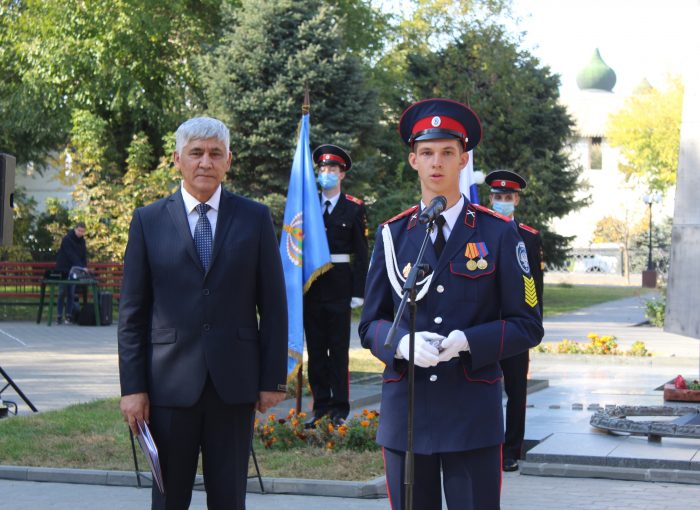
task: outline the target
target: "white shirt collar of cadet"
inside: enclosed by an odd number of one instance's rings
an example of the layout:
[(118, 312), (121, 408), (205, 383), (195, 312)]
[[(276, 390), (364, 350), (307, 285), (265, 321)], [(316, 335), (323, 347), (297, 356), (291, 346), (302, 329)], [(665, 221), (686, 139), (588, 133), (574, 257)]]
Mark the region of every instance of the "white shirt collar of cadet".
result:
[[(445, 240), (449, 239), (450, 234), (456, 222), (459, 217), (464, 205), (464, 196), (461, 194), (459, 201), (453, 206), (443, 212), (442, 215), (445, 219), (445, 224), (443, 227), (443, 232), (445, 236)], [(434, 242), (437, 233), (434, 229), (431, 235), (431, 240)], [(421, 211), (427, 206), (421, 199), (420, 206)]]

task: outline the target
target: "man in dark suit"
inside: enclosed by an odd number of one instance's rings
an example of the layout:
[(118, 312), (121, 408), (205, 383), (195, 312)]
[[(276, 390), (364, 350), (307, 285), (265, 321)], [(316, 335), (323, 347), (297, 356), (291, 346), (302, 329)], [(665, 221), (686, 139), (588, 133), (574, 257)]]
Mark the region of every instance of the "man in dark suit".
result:
[(254, 410), (264, 411), (284, 399), (287, 361), (287, 313), (284, 281), (277, 241), (267, 207), (222, 189), (221, 183), (230, 166), (229, 131), (221, 121), (204, 117), (187, 120), (177, 129), (174, 163), (182, 175), (182, 186), (172, 195), (134, 211), (125, 256), (120, 305), (118, 337), (122, 413), (134, 433), (138, 433), (137, 420), (148, 421), (159, 451), (165, 486), (165, 496), (153, 487), (152, 509), (188, 509), (200, 451), (201, 449), (208, 509), (244, 509)]
[(415, 476), (413, 500), (415, 510), (441, 509), (441, 472), (448, 508), (463, 510), (495, 510), (499, 508), (503, 430), (499, 360), (527, 350), (541, 341), (543, 332), (524, 246), (517, 233), (503, 218), (484, 207), (472, 204), (460, 193), (459, 176), (468, 159), (468, 151), (476, 147), (481, 137), (481, 124), (475, 113), (465, 105), (445, 99), (430, 99), (410, 105), (400, 120), (400, 135), (410, 147), (409, 164), (418, 172), (422, 201), (379, 227), (366, 285), (366, 297), (359, 329), (363, 345), (385, 364), (378, 441), (383, 447), (389, 496), (394, 510), (406, 508), (403, 480), (407, 435), (409, 312), (402, 315), (394, 341), (385, 349), (385, 342), (402, 295), (402, 289), (426, 234), (418, 220), (419, 213), (438, 195), (446, 197), (446, 208), (437, 220), (424, 256), (431, 273), (418, 283), (415, 346), (415, 406), (414, 427)]
[(313, 159), (318, 169), (318, 182), (321, 188), (321, 202), (325, 227), (333, 266), (313, 283), (305, 295), (304, 304), (304, 322), (308, 355), (308, 375), (313, 397), (313, 416), (306, 425), (310, 427), (322, 416), (327, 415), (337, 424), (345, 420), (349, 412), (349, 348), (351, 321), (351, 309), (362, 305), (367, 272), (368, 256), (366, 211), (362, 200), (341, 192), (341, 183), (353, 164), (345, 149), (325, 143), (314, 150)]
[[(504, 471), (515, 471), (519, 469), (518, 461), (521, 457), (525, 430), (527, 387), (527, 376), (529, 369), (529, 352), (525, 351), (514, 356), (501, 360), (505, 390), (507, 397), (505, 441), (502, 452)], [(490, 205), (493, 210), (514, 222), (514, 212), (520, 201), (520, 192), (528, 186), (524, 178), (514, 172), (506, 170), (496, 170), (485, 176), (485, 183), (491, 187), (489, 198)], [(544, 264), (542, 240), (539, 231), (525, 224), (515, 222), (519, 233), (525, 244), (529, 266), (534, 279), (540, 312), (543, 313), (543, 274)]]
[[(68, 232), (62, 239), (60, 247), (57, 253), (56, 268), (62, 274), (64, 279), (69, 278), (71, 268), (76, 267), (87, 268), (87, 254), (85, 237), (86, 227), (83, 222), (78, 222), (73, 229)], [(72, 318), (75, 295), (75, 285), (65, 284), (61, 284), (59, 287), (57, 309), (57, 324), (65, 323), (70, 325)], [(65, 322), (63, 317), (64, 307), (65, 302)]]

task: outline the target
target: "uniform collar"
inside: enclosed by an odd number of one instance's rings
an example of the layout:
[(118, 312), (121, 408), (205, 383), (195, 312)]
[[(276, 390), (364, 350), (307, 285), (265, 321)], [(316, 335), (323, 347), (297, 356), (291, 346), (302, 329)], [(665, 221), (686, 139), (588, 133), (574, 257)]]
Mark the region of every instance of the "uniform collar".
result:
[[(460, 215), (464, 205), (464, 197), (465, 196), (461, 195), (459, 201), (454, 205), (448, 209), (443, 212), (442, 215), (446, 221), (443, 230), (447, 239)], [(421, 205), (421, 212), (426, 206), (422, 200), (421, 199), (420, 207)]]

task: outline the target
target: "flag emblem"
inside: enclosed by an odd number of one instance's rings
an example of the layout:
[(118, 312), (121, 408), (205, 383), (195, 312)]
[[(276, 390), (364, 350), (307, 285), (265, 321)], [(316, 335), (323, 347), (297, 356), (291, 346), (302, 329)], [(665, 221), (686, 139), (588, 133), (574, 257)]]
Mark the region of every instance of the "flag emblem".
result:
[(302, 248), (303, 244), (303, 213), (299, 211), (293, 218), (290, 224), (283, 224), (283, 231), (287, 233), (286, 252), (289, 259), (292, 264), (298, 267), (302, 267), (303, 258), (303, 252)]

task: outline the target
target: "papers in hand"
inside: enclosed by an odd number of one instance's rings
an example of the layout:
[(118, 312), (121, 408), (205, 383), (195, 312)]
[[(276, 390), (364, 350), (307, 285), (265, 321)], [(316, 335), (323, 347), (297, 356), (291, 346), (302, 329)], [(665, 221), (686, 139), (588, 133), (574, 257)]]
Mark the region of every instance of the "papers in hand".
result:
[(137, 420), (137, 424), (139, 431), (137, 438), (140, 447), (146, 458), (153, 476), (154, 483), (156, 484), (161, 494), (165, 494), (163, 479), (159, 460), (158, 451), (148, 426), (144, 421)]

